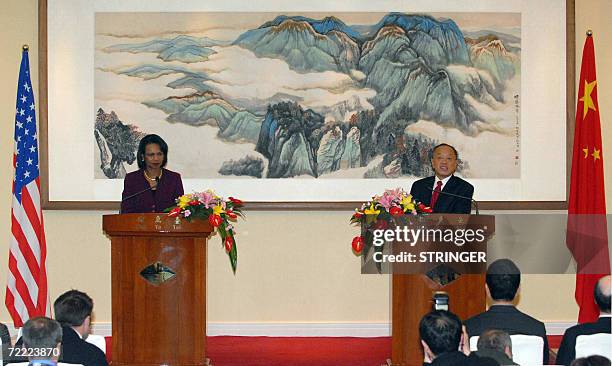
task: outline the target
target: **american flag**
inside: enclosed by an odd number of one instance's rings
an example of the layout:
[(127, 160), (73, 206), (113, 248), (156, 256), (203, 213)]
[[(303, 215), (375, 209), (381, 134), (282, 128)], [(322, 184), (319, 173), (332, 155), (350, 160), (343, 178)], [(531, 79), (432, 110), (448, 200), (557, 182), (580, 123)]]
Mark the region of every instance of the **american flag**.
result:
[(50, 315), (50, 305), (48, 301), (46, 266), (46, 246), (40, 196), (39, 161), (34, 97), (30, 77), (28, 51), (24, 46), (20, 68), (17, 94), (14, 142), (15, 149), (13, 161), (14, 173), (9, 262), (9, 271), (5, 303), (16, 327), (21, 327), (30, 317)]

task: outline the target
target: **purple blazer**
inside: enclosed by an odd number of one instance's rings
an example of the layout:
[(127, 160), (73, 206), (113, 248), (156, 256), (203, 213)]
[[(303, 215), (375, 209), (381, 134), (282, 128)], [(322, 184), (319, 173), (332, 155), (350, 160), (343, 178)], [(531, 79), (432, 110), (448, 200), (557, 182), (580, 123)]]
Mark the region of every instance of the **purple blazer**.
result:
[(128, 199), (125, 198), (150, 187), (145, 177), (142, 169), (138, 170), (127, 174), (124, 180), (124, 187), (122, 195), (121, 213), (141, 213), (162, 212), (166, 209), (176, 204), (175, 199), (184, 194), (183, 186), (180, 174), (166, 169), (164, 169), (156, 190), (155, 192), (150, 190)]

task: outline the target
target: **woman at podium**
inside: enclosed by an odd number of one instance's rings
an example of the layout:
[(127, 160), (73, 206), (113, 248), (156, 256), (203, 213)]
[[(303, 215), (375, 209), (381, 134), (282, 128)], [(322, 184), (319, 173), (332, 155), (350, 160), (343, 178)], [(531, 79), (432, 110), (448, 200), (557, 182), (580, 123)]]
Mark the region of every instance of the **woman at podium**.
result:
[(151, 134), (142, 138), (139, 144), (137, 155), (138, 170), (127, 174), (124, 181), (120, 213), (139, 213), (162, 212), (167, 208), (173, 206), (177, 198), (184, 194), (183, 186), (180, 174), (164, 168), (167, 163), (168, 145), (159, 135)]

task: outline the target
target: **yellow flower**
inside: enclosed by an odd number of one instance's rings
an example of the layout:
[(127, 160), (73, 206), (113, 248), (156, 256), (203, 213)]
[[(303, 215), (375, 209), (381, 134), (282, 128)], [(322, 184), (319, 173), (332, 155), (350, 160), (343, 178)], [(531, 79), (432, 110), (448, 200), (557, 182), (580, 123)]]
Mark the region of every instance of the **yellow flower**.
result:
[(410, 195), (403, 197), (400, 203), (404, 207), (412, 203), (412, 196)]
[(412, 195), (408, 195), (404, 197), (403, 197), (400, 203), (405, 213), (406, 212), (410, 212), (414, 211), (415, 207), (415, 205), (413, 201)]
[(179, 198), (178, 206), (181, 208), (183, 208), (187, 207), (192, 199), (191, 195), (184, 195)]
[(213, 214), (218, 215), (219, 215), (224, 212), (225, 212), (221, 206), (219, 205), (217, 205), (213, 207)]
[(380, 210), (375, 210), (374, 205), (373, 203), (372, 203), (369, 208), (364, 211), (365, 214), (368, 215), (378, 215), (380, 212)]

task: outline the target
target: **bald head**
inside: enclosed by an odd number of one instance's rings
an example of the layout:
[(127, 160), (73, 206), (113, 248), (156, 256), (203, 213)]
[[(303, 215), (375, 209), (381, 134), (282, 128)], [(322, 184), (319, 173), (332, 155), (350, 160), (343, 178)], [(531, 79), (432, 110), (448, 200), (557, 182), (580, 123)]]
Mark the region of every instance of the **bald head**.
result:
[(612, 277), (609, 275), (603, 277), (598, 281), (594, 291), (594, 295), (595, 301), (599, 308), (602, 313), (611, 314), (611, 303), (612, 281)]

